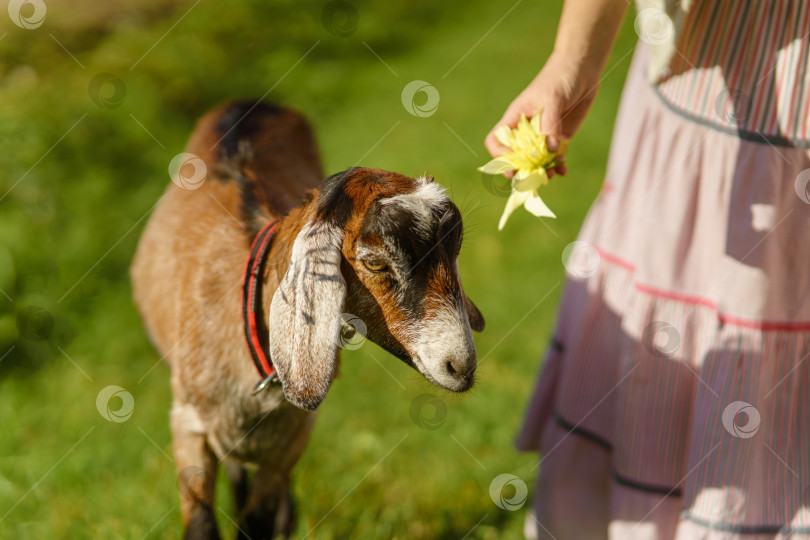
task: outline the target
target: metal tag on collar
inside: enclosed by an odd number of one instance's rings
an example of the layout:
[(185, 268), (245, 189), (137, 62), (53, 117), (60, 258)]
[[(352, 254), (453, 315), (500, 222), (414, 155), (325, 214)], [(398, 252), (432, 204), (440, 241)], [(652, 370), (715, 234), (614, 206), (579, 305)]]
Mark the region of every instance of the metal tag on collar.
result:
[(253, 396), (257, 395), (271, 384), (275, 384), (280, 383), (280, 379), (278, 378), (277, 374), (274, 373), (258, 382), (252, 393)]

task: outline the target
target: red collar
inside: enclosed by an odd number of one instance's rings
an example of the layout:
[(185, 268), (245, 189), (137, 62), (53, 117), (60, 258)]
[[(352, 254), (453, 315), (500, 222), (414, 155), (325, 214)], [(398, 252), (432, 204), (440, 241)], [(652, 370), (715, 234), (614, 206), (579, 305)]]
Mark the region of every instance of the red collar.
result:
[(262, 269), (270, 250), (270, 246), (278, 223), (277, 219), (262, 228), (252, 242), (249, 256), (246, 262), (243, 277), (242, 304), (242, 313), (243, 325), (246, 341), (250, 354), (261, 379), (254, 390), (254, 395), (258, 393), (270, 383), (279, 381), (276, 371), (268, 355), (269, 347), (269, 331), (266, 324), (262, 307)]

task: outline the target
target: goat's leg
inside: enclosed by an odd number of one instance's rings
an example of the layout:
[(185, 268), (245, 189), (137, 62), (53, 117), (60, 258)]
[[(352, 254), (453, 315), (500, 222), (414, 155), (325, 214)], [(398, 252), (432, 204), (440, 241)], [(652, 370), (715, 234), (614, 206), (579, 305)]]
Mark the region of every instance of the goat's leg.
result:
[(232, 486), (235, 502), (236, 514), (241, 515), (247, 501), (249, 490), (249, 486), (247, 470), (238, 462), (229, 460), (225, 460), (225, 465), (228, 478)]
[(251, 481), (251, 487), (246, 506), (241, 515), (241, 522), (237, 538), (240, 540), (248, 538), (255, 540), (264, 539), (287, 538), (291, 535), (295, 519), (293, 500), (291, 495), (289, 473), (281, 474), (269, 466), (260, 466)]
[(188, 423), (182, 414), (177, 413), (183, 408), (175, 406), (172, 416), (173, 447), (181, 501), (181, 508), (186, 540), (220, 540), (214, 512), (214, 497), (217, 467), (217, 459), (207, 442), (205, 434), (190, 430)]

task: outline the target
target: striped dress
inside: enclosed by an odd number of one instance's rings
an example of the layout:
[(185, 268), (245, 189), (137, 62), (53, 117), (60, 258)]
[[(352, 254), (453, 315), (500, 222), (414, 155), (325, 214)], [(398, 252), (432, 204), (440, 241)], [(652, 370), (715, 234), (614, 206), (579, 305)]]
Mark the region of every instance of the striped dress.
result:
[(655, 89), (672, 110), (697, 122), (748, 140), (770, 142), (778, 146), (808, 147), (810, 139), (810, 81), (808, 37), (810, 30), (810, 2), (777, 0), (725, 0), (696, 2), (690, 11), (678, 41), (677, 48), (666, 79)]
[(604, 186), (588, 215), (566, 266), (568, 279), (552, 341), (517, 444), (521, 449), (541, 451), (532, 525), (542, 538), (747, 539), (810, 538), (810, 152), (810, 0), (694, 0), (678, 34), (675, 52), (666, 72), (653, 84), (645, 76), (649, 49), (642, 40), (637, 47), (617, 118)]

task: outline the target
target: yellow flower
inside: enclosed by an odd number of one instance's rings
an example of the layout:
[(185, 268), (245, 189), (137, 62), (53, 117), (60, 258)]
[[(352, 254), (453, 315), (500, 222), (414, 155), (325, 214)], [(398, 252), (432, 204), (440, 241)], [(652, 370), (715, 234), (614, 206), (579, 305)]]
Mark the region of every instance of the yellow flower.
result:
[(522, 205), (535, 216), (556, 218), (555, 214), (550, 210), (537, 193), (538, 188), (548, 183), (547, 170), (560, 165), (566, 148), (564, 141), (557, 152), (549, 152), (545, 136), (540, 129), (541, 114), (539, 110), (529, 121), (523, 113), (516, 128), (512, 129), (505, 125), (500, 127), (495, 133), (496, 138), (510, 150), (477, 169), (488, 174), (501, 174), (512, 171), (516, 172), (512, 179), (512, 191), (498, 225), (499, 231), (503, 228), (509, 216)]

